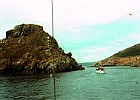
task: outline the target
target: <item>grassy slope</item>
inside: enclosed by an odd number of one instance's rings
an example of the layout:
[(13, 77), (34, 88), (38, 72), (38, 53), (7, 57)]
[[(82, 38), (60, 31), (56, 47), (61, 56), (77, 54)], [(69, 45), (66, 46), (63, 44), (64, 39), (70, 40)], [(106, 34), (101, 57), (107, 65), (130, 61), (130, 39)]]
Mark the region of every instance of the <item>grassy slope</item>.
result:
[(124, 57), (135, 56), (140, 55), (140, 44), (137, 44), (133, 46), (123, 50), (113, 55), (112, 57)]

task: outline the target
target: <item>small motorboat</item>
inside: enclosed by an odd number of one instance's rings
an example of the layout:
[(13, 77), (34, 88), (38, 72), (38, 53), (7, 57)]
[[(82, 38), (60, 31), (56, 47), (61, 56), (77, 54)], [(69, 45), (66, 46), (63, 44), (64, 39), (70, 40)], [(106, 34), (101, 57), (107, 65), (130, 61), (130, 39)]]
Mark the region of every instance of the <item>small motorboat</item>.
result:
[(104, 70), (104, 68), (102, 67), (97, 67), (96, 69), (96, 73), (105, 73)]

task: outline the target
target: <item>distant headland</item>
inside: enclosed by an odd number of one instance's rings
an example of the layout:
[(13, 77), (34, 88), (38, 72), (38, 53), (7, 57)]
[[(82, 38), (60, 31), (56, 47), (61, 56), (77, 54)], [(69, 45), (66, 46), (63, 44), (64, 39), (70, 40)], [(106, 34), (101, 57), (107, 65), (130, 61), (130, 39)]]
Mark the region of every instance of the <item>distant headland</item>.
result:
[(109, 57), (94, 64), (93, 66), (129, 66), (136, 67), (140, 67), (140, 44), (137, 44), (133, 46), (125, 49)]

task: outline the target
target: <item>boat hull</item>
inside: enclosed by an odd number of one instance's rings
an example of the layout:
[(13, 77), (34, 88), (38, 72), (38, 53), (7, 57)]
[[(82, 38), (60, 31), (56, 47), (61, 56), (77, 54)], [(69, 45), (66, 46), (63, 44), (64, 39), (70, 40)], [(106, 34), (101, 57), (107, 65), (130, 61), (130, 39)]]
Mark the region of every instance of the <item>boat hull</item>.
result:
[(96, 70), (96, 73), (102, 74), (105, 73), (103, 70)]

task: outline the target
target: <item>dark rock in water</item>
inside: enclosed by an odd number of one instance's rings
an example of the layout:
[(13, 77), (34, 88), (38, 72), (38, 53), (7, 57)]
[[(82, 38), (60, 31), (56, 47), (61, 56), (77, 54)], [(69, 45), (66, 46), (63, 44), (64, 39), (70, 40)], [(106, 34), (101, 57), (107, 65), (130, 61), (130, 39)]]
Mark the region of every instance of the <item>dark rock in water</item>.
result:
[(72, 58), (72, 56), (71, 52), (67, 54), (65, 53), (63, 49), (59, 47), (57, 42), (54, 38), (44, 31), (42, 26), (31, 24), (22, 24), (17, 26), (13, 29), (6, 32), (6, 38), (0, 41), (0, 74), (8, 75), (25, 74), (31, 74), (48, 73), (52, 73), (55, 68), (56, 73), (57, 72), (72, 71), (85, 69), (80, 65), (78, 65), (78, 64), (74, 58)]

